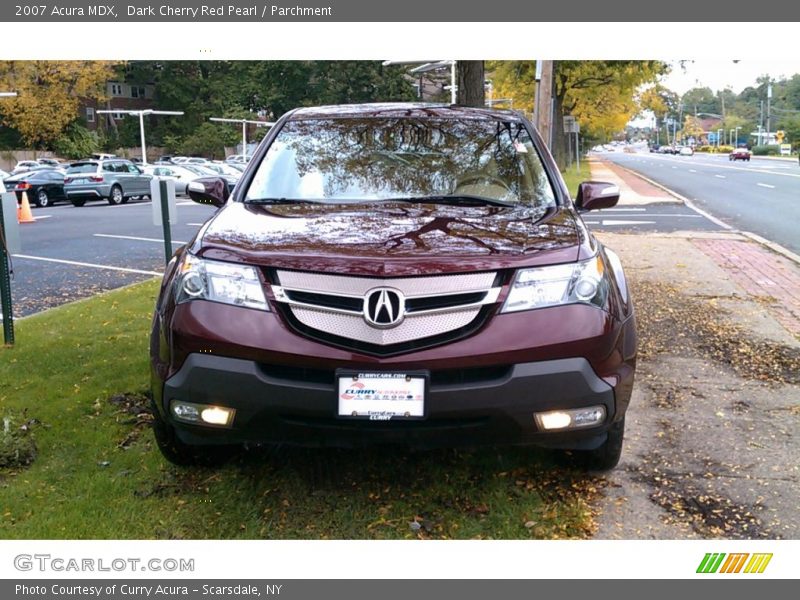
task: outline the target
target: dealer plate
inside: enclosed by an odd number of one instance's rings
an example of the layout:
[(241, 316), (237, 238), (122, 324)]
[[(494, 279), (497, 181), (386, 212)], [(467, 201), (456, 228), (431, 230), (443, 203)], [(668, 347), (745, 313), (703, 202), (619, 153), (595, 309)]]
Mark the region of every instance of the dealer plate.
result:
[(351, 418), (380, 421), (411, 419), (423, 419), (426, 415), (426, 405), (425, 400), (429, 377), (426, 372), (401, 373), (383, 372), (349, 372), (338, 370), (336, 374), (338, 399), (337, 406), (337, 415), (342, 418)]

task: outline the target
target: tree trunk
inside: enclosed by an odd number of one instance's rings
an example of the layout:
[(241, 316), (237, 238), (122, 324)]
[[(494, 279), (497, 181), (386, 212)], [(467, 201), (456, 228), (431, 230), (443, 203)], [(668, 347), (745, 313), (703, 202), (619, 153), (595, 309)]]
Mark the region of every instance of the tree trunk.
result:
[(485, 104), (484, 93), (484, 82), (485, 78), (483, 61), (458, 61), (456, 66), (457, 76), (457, 88), (456, 103), (462, 106), (483, 107)]

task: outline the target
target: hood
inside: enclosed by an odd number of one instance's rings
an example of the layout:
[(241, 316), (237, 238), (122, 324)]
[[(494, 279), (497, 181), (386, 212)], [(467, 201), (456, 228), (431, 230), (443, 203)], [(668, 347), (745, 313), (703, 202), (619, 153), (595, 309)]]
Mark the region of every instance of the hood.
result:
[(587, 234), (582, 223), (570, 209), (537, 210), (525, 207), (463, 206), (395, 203), (256, 205), (230, 202), (199, 233), (191, 250), (207, 258), (285, 268), (376, 276), (416, 275), (473, 271), (572, 261), (579, 257), (581, 246), (587, 243)]

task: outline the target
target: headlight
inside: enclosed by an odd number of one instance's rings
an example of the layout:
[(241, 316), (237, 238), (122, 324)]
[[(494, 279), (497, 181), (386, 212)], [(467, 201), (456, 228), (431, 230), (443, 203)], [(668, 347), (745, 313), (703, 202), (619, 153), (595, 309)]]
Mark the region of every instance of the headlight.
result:
[(264, 310), (270, 310), (265, 298), (262, 284), (254, 267), (203, 259), (187, 254), (180, 267), (180, 273), (176, 280), (176, 303), (188, 302), (195, 299), (199, 299)]
[(602, 259), (599, 255), (589, 260), (575, 263), (520, 270), (517, 274), (503, 308), (501, 312), (512, 312), (567, 304), (580, 303), (590, 304), (604, 308), (608, 293), (608, 281)]

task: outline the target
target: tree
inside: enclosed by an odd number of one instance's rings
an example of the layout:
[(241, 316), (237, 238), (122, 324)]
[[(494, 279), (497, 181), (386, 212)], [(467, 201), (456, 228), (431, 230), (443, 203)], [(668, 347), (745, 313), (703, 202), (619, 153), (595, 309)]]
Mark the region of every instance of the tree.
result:
[(458, 61), (456, 67), (457, 92), (456, 103), (461, 106), (480, 107), (485, 107), (485, 74), (483, 61)]
[[(555, 65), (555, 106), (554, 133), (563, 132), (563, 115), (569, 114), (577, 118), (585, 135), (592, 137), (607, 137), (612, 133), (624, 129), (626, 123), (638, 112), (637, 92), (642, 85), (656, 82), (659, 76), (667, 72), (667, 64), (658, 61), (557, 61)], [(553, 151), (559, 163), (563, 164), (566, 154), (564, 135), (555, 135)]]
[(532, 114), (534, 110), (535, 89), (536, 61), (488, 61), (486, 67), (493, 86), (493, 97), (498, 98), (507, 98), (513, 100), (513, 108)]
[(76, 119), (81, 99), (103, 100), (105, 96), (105, 82), (113, 77), (115, 63), (98, 61), (0, 61), (0, 88), (17, 92), (18, 97), (4, 99), (0, 104), (0, 110), (4, 124), (17, 130), (25, 142), (35, 148), (56, 141), (69, 125)]

